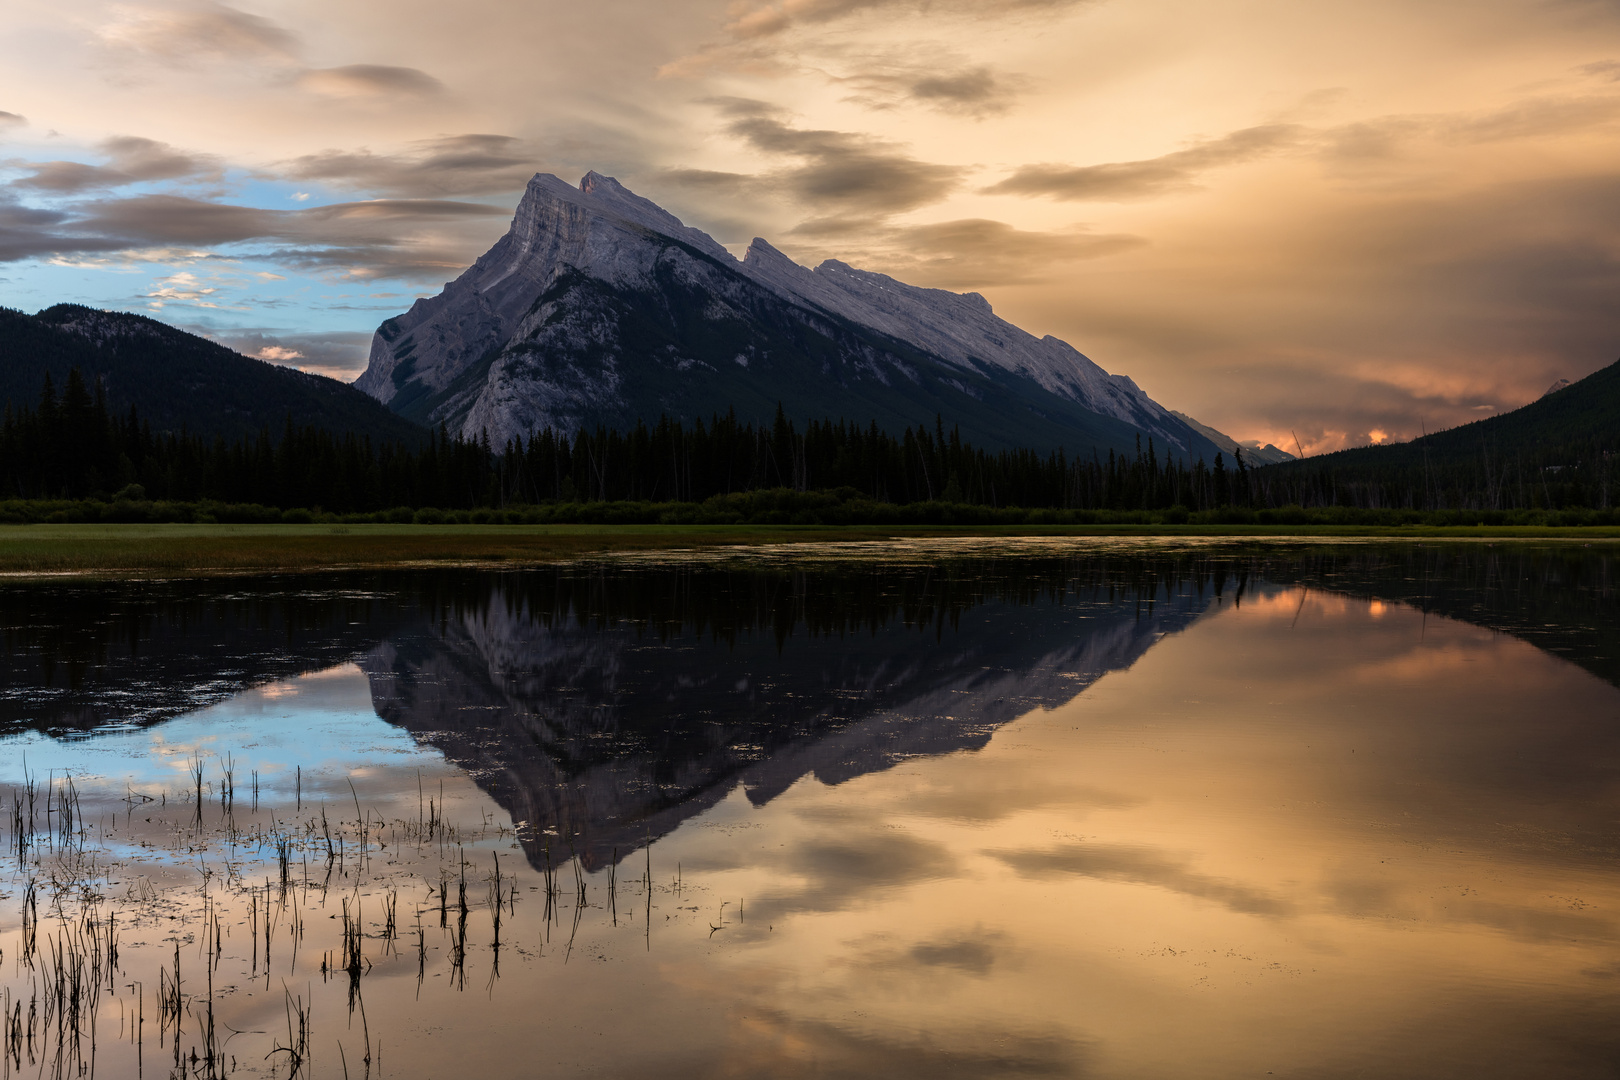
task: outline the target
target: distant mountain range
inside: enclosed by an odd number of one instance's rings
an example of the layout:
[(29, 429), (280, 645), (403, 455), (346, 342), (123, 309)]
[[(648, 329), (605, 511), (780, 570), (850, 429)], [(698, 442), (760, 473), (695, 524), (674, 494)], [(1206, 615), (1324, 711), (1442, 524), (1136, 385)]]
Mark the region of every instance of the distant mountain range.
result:
[(1243, 461), (1254, 466), (1280, 463), (1295, 460), (1295, 456), (1268, 443), (1261, 446), (1257, 441), (1242, 443), (1207, 425), (1203, 424), (1192, 417), (1178, 411), (1172, 411), (1174, 415), (1207, 438), (1226, 453), (1235, 455), (1241, 449)]
[(442, 292), (379, 326), (359, 388), (411, 420), (501, 442), (548, 426), (563, 431), (600, 424), (623, 429), (667, 415), (687, 422), (732, 410), (743, 420), (770, 421), (780, 402), (794, 420), (841, 418), (895, 432), (914, 425), (959, 427), (965, 440), (989, 449), (1065, 447), (1072, 454), (1125, 452), (1152, 437), (1163, 455), (1210, 460), (1223, 449), (1208, 433), (1156, 403), (1125, 376), (1111, 375), (1060, 339), (1036, 337), (997, 317), (983, 296), (916, 287), (832, 260), (806, 269), (758, 238), (740, 262), (714, 239), (594, 171), (576, 188), (547, 173), (531, 180), (508, 233)]
[(132, 405), (155, 431), (180, 431), (232, 440), (266, 429), (278, 440), (289, 416), (297, 424), (368, 436), (375, 442), (419, 443), (427, 436), (425, 430), (348, 385), (332, 379), (246, 357), (216, 343), (146, 317), (64, 304), (31, 315), (0, 307), (0, 406), (37, 407), (47, 373), (60, 396), (71, 369), (77, 368), (90, 387), (100, 378), (111, 409), (124, 414)]

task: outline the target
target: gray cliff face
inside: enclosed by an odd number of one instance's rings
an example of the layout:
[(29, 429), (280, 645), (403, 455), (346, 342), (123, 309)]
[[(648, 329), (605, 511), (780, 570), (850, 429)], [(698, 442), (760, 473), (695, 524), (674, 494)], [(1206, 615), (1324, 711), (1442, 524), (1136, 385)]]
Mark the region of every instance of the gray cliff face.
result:
[[(355, 385), (410, 419), (501, 442), (545, 427), (569, 431), (587, 422), (630, 423), (665, 413), (680, 418), (733, 407), (750, 416), (782, 399), (793, 413), (928, 422), (958, 392), (964, 413), (998, 393), (1060, 428), (1076, 410), (1123, 423), (1184, 451), (1202, 450), (1198, 436), (1124, 377), (1111, 375), (1056, 337), (1037, 338), (997, 317), (983, 296), (920, 288), (832, 260), (807, 270), (757, 238), (740, 263), (715, 240), (594, 171), (575, 188), (546, 173), (531, 180), (507, 234), (438, 296), (417, 301), (406, 314), (387, 320), (374, 335), (369, 366)], [(919, 383), (918, 360), (937, 367), (933, 382), (948, 388), (907, 408), (904, 386)], [(1007, 430), (1007, 406), (979, 427)], [(803, 390), (818, 378), (827, 394)], [(1098, 442), (1094, 431), (1071, 447)], [(1105, 437), (1123, 445), (1120, 428)]]
[(662, 234), (708, 248), (729, 259), (723, 248), (696, 230), (689, 230), (655, 205), (624, 190), (616, 181), (592, 173), (575, 189), (551, 174), (537, 174), (530, 182), (507, 234), (436, 297), (417, 300), (406, 314), (385, 322), (374, 337), (368, 368), (354, 385), (384, 402), (391, 403), (408, 378), (434, 390), (444, 390), (493, 349), (508, 341), (536, 300), (568, 269), (580, 268), (605, 281), (624, 284), (642, 278), (656, 250), (646, 243), (648, 234)]
[[(545, 428), (569, 432), (600, 416), (605, 407), (624, 409), (630, 375), (622, 361), (637, 348), (626, 339), (620, 293), (648, 294), (675, 285), (706, 298), (705, 316), (716, 322), (744, 323), (746, 282), (714, 263), (722, 259), (735, 267), (735, 260), (707, 236), (688, 229), (704, 242), (690, 244), (708, 258), (694, 257), (687, 246), (651, 243), (643, 236), (623, 237), (604, 227), (587, 265), (567, 264), (558, 269), (550, 284), (515, 322), (506, 344), (491, 359), (486, 376), (446, 400), (444, 411), (465, 416), (461, 428), (468, 434), (487, 430), (497, 442)], [(714, 365), (679, 348), (667, 348), (653, 359), (660, 367), (675, 374)], [(636, 199), (608, 179), (620, 198)], [(569, 286), (583, 274), (592, 285)]]
[(897, 339), (911, 342), (954, 364), (968, 368), (984, 363), (1026, 376), (1049, 391), (1098, 412), (1168, 437), (1178, 446), (1183, 442), (1173, 434), (1172, 414), (1142, 392), (1127, 376), (1112, 375), (1063, 341), (1051, 336), (1038, 338), (996, 316), (983, 295), (912, 286), (882, 274), (859, 270), (835, 259), (822, 262), (813, 271), (797, 264), (759, 237), (754, 239), (743, 261), (745, 271), (784, 296), (816, 306)]

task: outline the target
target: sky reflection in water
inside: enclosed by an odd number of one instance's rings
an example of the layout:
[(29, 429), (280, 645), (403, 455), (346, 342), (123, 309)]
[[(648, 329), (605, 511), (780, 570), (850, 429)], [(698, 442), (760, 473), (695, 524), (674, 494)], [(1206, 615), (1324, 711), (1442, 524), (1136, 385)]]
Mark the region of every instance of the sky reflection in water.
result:
[[(836, 569), (857, 626), (809, 635), (832, 577), (801, 583), (758, 568), (728, 579), (734, 623), (694, 609), (640, 609), (612, 568), (566, 590), (526, 588), (514, 576), (479, 580), (485, 603), (422, 603), (347, 662), (143, 728), (64, 740), (18, 732), (0, 745), (0, 785), (16, 783), (24, 746), (33, 772), (71, 768), (90, 792), (183, 788), (193, 753), (233, 754), (241, 777), (254, 768), (285, 822), (289, 771), (303, 767), (306, 802), (337, 810), (351, 796), (389, 821), (415, 818), (419, 784), (443, 785), (479, 873), (500, 850), (518, 886), (496, 979), (486, 912), (459, 991), (446, 967), (430, 866), (395, 839), (370, 872), (303, 891), (307, 943), (288, 980), (321, 1000), (319, 1075), (358, 1057), (341, 990), (313, 973), (340, 897), (398, 892), (403, 924), (425, 909), (430, 949), (422, 988), (413, 946), (394, 957), (372, 938), (363, 996), (386, 1074), (420, 1076), (540, 1072), (668, 1076), (1609, 1076), (1619, 1051), (1620, 929), (1615, 848), (1620, 689), (1586, 669), (1510, 635), (1398, 601), (1320, 588), (1328, 573), (1375, 584), (1382, 572), (1336, 559), (1327, 565), (1202, 562), (1176, 577), (1131, 561), (965, 572), (1000, 585), (954, 596), (927, 570)], [(544, 919), (540, 851), (564, 860), (577, 842), (591, 906)], [(269, 1030), (283, 1004), (279, 982), (221, 998), (233, 1028)], [(19, 989), (14, 888), (2, 884), (3, 978)], [(126, 968), (157, 956), (175, 927), (132, 929)], [(196, 893), (195, 877), (149, 871), (176, 899)], [(599, 619), (536, 618), (547, 596)], [(800, 614), (785, 638), (769, 617), (787, 605)], [(1415, 576), (1398, 567), (1382, 577), (1391, 598)], [(241, 1075), (264, 1073), (259, 1052), (238, 1052)], [(107, 1049), (97, 1071), (116, 1076), (126, 1060)], [(1602, 660), (1589, 626), (1572, 646)]]

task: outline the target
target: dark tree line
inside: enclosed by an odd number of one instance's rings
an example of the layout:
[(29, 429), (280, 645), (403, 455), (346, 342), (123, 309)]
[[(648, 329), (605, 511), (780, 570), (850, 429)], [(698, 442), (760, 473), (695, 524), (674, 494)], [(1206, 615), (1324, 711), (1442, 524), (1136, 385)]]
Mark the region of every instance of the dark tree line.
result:
[(0, 423), (0, 497), (22, 499), (74, 499), (124, 496), (186, 502), (208, 500), (286, 507), (320, 506), (337, 510), (365, 510), (401, 505), (475, 507), (490, 493), (490, 453), (475, 443), (434, 434), (418, 449), (294, 424), (289, 416), (278, 440), (265, 429), (252, 438), (210, 440), (182, 432), (156, 433), (134, 408), (123, 414), (110, 412), (101, 385), (89, 389), (75, 368), (59, 396), (47, 374), (37, 409), (7, 409)]
[[(318, 509), (335, 514), (375, 513), (401, 507), (467, 510), (563, 503), (702, 503), (715, 497), (762, 491), (834, 492), (883, 504), (942, 503), (1000, 508), (1171, 512), (1294, 506), (1416, 510), (1610, 507), (1612, 452), (1596, 443), (1545, 448), (1535, 459), (1493, 457), (1486, 449), (1478, 459), (1337, 465), (1327, 458), (1254, 471), (1241, 458), (1191, 462), (1163, 453), (1151, 437), (1131, 455), (1077, 457), (1024, 450), (990, 452), (970, 445), (940, 422), (895, 434), (842, 420), (811, 421), (801, 429), (779, 408), (773, 424), (744, 423), (731, 414), (687, 425), (666, 418), (628, 430), (543, 431), (498, 446), (438, 430), (416, 447), (285, 422), (277, 438), (267, 429), (236, 441), (154, 430), (135, 410), (112, 413), (99, 383), (92, 387), (74, 369), (59, 393), (47, 375), (37, 408), (7, 409), (0, 424), (0, 499), (142, 499)], [(1548, 453), (1566, 465), (1543, 464)]]
[(626, 431), (599, 428), (567, 434), (547, 429), (499, 447), (439, 430), (415, 448), (286, 422), (277, 439), (268, 430), (234, 441), (155, 431), (135, 410), (111, 413), (99, 384), (89, 388), (75, 369), (60, 394), (47, 377), (36, 409), (7, 409), (0, 428), (0, 497), (19, 499), (141, 498), (318, 508), (335, 513), (372, 512), (396, 507), (464, 509), (560, 502), (701, 502), (714, 496), (773, 489), (842, 490), (882, 503), (948, 502), (1000, 507), (1153, 509), (1182, 505), (1195, 509), (1228, 505), (1246, 489), (1247, 469), (1228, 470), (1219, 455), (1213, 467), (1161, 457), (1152, 439), (1134, 455), (1081, 460), (1024, 450), (991, 453), (963, 442), (958, 431), (907, 429), (901, 436), (843, 421), (811, 421), (802, 430), (779, 409), (773, 425), (745, 423), (730, 414), (688, 426), (666, 419)]
[(772, 425), (742, 423), (732, 414), (687, 426), (665, 418), (652, 428), (640, 423), (630, 431), (601, 429), (566, 434), (544, 429), (528, 440), (510, 440), (492, 462), (501, 496), (511, 502), (600, 501), (701, 502), (715, 496), (761, 490), (848, 490), (878, 502), (902, 504), (937, 501), (988, 506), (1149, 509), (1183, 505), (1196, 508), (1225, 505), (1238, 495), (1247, 478), (1230, 472), (1219, 455), (1213, 468), (1200, 461), (1190, 467), (1159, 452), (1151, 438), (1131, 457), (1110, 453), (1108, 458), (1070, 459), (1062, 450), (1047, 454), (1026, 450), (989, 452), (963, 441), (958, 430), (947, 431), (939, 418), (933, 428), (908, 428), (899, 436), (843, 420), (810, 421), (802, 431), (779, 409)]
[(1273, 467), (1259, 473), (1252, 498), (1260, 506), (1344, 507), (1427, 511), (1450, 510), (1505, 511), (1580, 508), (1607, 510), (1615, 506), (1617, 467), (1620, 463), (1620, 432), (1611, 436), (1530, 441), (1527, 448), (1502, 449), (1482, 439), (1471, 454), (1425, 452), (1422, 446), (1387, 448), (1394, 452), (1369, 461), (1363, 456), (1340, 461), (1337, 454)]

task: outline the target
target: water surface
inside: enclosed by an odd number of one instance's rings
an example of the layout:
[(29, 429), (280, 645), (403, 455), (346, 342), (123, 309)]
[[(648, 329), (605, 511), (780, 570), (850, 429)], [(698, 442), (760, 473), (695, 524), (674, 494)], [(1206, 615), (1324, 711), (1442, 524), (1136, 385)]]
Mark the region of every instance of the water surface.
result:
[(1619, 694), (1612, 554), (1578, 546), (1065, 542), (953, 543), (637, 557), (505, 573), (447, 571), (190, 583), (9, 587), (0, 597), (0, 794), (13, 817), (0, 883), (0, 974), (8, 1074), (201, 1075), (1012, 1076), (1613, 1076), (1620, 1061)]

